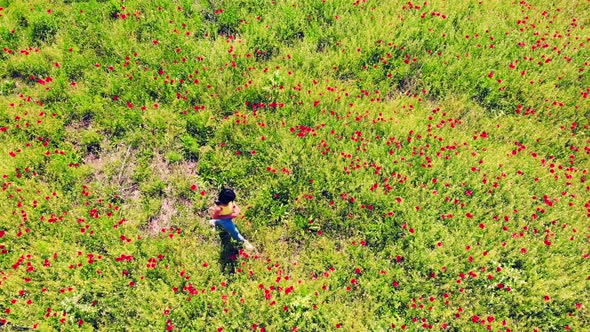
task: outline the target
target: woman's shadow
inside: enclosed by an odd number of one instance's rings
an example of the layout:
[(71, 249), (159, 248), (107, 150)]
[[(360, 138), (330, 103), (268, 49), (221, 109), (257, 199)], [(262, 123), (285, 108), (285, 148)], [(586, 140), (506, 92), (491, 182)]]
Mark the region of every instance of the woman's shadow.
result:
[(236, 268), (239, 251), (238, 247), (232, 242), (232, 238), (227, 231), (218, 229), (218, 233), (221, 241), (221, 246), (220, 257), (219, 259), (221, 268), (221, 272), (230, 275), (234, 274)]

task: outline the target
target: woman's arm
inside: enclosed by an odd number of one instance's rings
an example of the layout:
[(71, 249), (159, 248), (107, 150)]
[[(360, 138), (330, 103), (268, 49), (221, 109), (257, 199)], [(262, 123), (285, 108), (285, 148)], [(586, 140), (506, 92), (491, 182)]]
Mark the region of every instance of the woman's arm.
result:
[(221, 208), (220, 207), (215, 205), (215, 206), (210, 207), (209, 212), (210, 210), (211, 217), (214, 219), (222, 219), (219, 213), (221, 212)]
[(241, 211), (239, 207), (237, 206), (239, 205), (234, 204), (233, 207), (233, 211), (234, 211), (232, 215), (234, 215), (233, 219), (234, 218), (237, 217), (240, 213)]

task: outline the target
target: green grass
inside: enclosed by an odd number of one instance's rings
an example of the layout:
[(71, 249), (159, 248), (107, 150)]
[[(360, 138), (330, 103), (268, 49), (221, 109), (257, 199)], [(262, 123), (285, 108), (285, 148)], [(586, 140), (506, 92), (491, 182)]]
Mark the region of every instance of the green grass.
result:
[[(79, 330), (310, 331), (448, 330), (453, 331), (529, 331), (584, 330), (588, 324), (588, 243), (590, 140), (588, 3), (583, 1), (483, 2), (445, 1), (420, 2), (364, 1), (173, 1), (159, 5), (138, 1), (0, 2), (0, 171), (3, 183), (0, 202), (0, 329)], [(235, 222), (242, 233), (259, 249), (250, 254), (208, 226), (208, 209), (223, 186), (235, 189), (243, 213)]]

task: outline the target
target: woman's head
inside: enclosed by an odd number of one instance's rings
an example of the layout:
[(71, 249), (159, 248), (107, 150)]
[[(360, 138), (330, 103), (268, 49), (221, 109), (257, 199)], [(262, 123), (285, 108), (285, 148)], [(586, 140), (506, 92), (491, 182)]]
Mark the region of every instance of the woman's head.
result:
[(234, 191), (230, 189), (225, 188), (220, 191), (217, 202), (225, 205), (235, 200), (236, 195), (235, 195)]

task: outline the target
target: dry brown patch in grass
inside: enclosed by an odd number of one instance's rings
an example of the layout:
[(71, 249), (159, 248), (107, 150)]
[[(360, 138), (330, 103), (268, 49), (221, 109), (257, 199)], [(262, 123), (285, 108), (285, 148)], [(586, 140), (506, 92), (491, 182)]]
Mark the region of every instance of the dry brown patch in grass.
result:
[[(148, 217), (147, 222), (141, 226), (149, 236), (156, 236), (162, 228), (168, 228), (174, 226), (173, 218), (182, 212), (182, 217), (191, 220), (209, 220), (207, 211), (192, 212), (193, 202), (188, 198), (176, 192), (174, 186), (179, 181), (184, 181), (188, 179), (188, 183), (196, 183), (198, 178), (197, 170), (198, 164), (193, 161), (186, 161), (175, 163), (168, 163), (161, 154), (156, 153), (150, 164), (151, 176), (161, 179), (165, 185), (161, 199), (161, 207), (156, 213)], [(97, 184), (98, 191), (109, 190), (123, 200), (123, 209), (127, 211), (134, 211), (141, 214), (140, 210), (142, 193), (138, 184), (133, 182), (133, 177), (136, 167), (135, 150), (130, 147), (121, 145), (111, 150), (103, 150), (99, 152), (89, 153), (82, 161), (94, 171), (88, 181)]]
[(157, 216), (151, 218), (148, 222), (147, 231), (149, 235), (153, 236), (157, 235), (159, 231), (163, 228), (167, 228), (171, 226), (172, 222), (171, 221), (173, 216), (177, 213), (177, 209), (175, 208), (173, 200), (167, 197), (166, 196), (163, 200), (159, 213)]
[(136, 201), (141, 196), (137, 185), (132, 180), (133, 173), (135, 168), (135, 157), (131, 147), (119, 146), (112, 151), (106, 151), (104, 150), (99, 153), (89, 153), (83, 160), (86, 165), (90, 166), (93, 171), (91, 181), (99, 184), (99, 186), (104, 186), (108, 184), (116, 186), (116, 194), (122, 199)]

